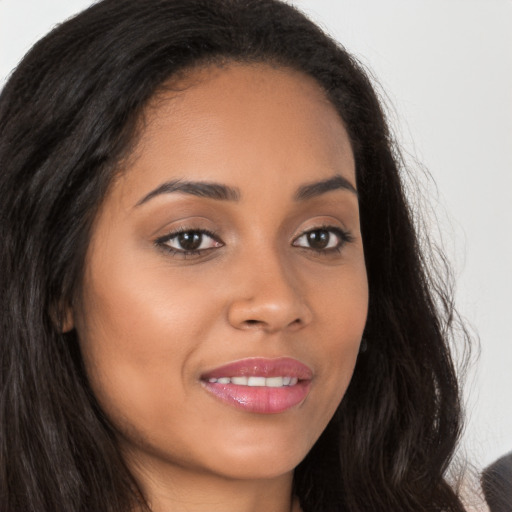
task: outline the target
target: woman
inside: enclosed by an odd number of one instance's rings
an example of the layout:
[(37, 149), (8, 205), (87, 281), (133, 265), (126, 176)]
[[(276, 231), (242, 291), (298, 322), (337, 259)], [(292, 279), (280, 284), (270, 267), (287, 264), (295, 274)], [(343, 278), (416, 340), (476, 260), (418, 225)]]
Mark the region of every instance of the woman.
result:
[(380, 106), (366, 76), (347, 53), (292, 7), (272, 0), (122, 0), (104, 0), (55, 30), (32, 49), (4, 88), (0, 102), (2, 324), (1, 511), (248, 510), (287, 511), (464, 510), (445, 476), (460, 429), (459, 393), (447, 342), (453, 314), (452, 304), (421, 253), (399, 175), (399, 163)]

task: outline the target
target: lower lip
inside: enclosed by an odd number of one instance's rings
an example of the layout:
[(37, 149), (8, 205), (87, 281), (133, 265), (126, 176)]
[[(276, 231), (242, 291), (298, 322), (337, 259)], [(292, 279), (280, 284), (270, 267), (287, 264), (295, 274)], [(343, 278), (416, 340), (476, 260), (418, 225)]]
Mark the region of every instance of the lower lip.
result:
[(303, 380), (292, 386), (285, 386), (277, 388), (267, 387), (256, 387), (227, 384), (213, 383), (202, 381), (206, 390), (225, 403), (247, 412), (263, 414), (274, 414), (286, 411), (298, 405), (303, 402), (309, 393), (311, 380)]

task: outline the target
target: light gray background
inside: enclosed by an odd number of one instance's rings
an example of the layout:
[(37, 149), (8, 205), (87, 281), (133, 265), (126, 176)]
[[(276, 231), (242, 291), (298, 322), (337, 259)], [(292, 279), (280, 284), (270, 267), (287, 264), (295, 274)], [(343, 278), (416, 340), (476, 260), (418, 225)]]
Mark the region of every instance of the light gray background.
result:
[[(298, 5), (358, 57), (378, 79), (395, 132), (403, 144), (411, 169), (418, 169), (418, 160), (430, 171), (438, 187), (421, 178), (429, 194), (441, 228), (440, 236), (458, 274), (458, 307), (481, 337), (481, 353), (466, 386), (468, 421), (464, 444), (467, 455), (480, 468), (512, 448), (512, 65), (512, 0), (295, 0)], [(57, 23), (93, 3), (87, 0), (0, 0), (0, 85), (31, 45)]]

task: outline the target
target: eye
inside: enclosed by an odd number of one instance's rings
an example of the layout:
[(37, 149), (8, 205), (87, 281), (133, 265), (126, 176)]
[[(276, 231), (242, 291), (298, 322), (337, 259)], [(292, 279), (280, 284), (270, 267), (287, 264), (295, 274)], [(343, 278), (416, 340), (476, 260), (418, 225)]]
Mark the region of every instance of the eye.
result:
[(156, 240), (155, 244), (175, 254), (189, 255), (194, 254), (199, 254), (203, 251), (206, 251), (213, 248), (222, 247), (223, 243), (217, 238), (215, 234), (205, 230), (180, 230), (180, 231), (169, 234)]
[(316, 228), (305, 232), (294, 240), (292, 244), (294, 246), (307, 248), (319, 252), (340, 250), (344, 244), (352, 240), (351, 234), (337, 227), (323, 227), (321, 228)]

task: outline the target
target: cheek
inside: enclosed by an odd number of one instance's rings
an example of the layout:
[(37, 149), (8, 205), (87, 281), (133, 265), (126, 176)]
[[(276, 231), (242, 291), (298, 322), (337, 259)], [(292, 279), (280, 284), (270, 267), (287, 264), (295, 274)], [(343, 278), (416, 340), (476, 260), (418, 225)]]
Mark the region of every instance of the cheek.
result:
[(315, 322), (319, 322), (317, 328), (318, 340), (316, 355), (320, 360), (318, 365), (319, 371), (318, 377), (325, 383), (325, 399), (328, 403), (325, 409), (325, 416), (328, 421), (342, 399), (351, 379), (359, 351), (362, 336), (366, 322), (368, 307), (368, 289), (366, 271), (363, 260), (341, 270), (337, 276), (326, 281), (321, 288), (317, 282), (311, 286), (311, 296), (315, 298)]
[(314, 316), (319, 331), (325, 331), (326, 336), (332, 340), (334, 346), (341, 350), (345, 347), (349, 350), (359, 345), (366, 321), (368, 308), (368, 287), (366, 269), (361, 249), (345, 264), (334, 270), (325, 269), (322, 273), (312, 274), (310, 278), (305, 278), (307, 285), (307, 294), (314, 310)]
[(145, 418), (150, 424), (159, 420), (163, 403), (168, 403), (171, 393), (176, 406), (186, 399), (183, 377), (189, 362), (193, 357), (213, 320), (212, 303), (206, 301), (204, 292), (199, 292), (196, 286), (180, 281), (179, 277), (158, 265), (149, 268), (145, 263), (125, 265), (121, 259), (117, 259), (117, 265), (109, 265), (107, 260), (103, 258), (102, 263), (91, 269), (84, 284), (82, 304), (86, 305), (75, 320), (84, 360), (91, 386), (98, 400), (106, 412), (116, 416), (129, 416)]

